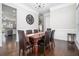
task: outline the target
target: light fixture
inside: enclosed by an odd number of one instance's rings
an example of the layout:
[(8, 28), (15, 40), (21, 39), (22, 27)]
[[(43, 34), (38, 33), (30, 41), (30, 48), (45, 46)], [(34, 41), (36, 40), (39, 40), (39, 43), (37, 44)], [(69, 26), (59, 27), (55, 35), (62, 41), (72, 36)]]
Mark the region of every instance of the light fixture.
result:
[(45, 3), (36, 3), (35, 6), (35, 8), (40, 9), (41, 8), (45, 8)]

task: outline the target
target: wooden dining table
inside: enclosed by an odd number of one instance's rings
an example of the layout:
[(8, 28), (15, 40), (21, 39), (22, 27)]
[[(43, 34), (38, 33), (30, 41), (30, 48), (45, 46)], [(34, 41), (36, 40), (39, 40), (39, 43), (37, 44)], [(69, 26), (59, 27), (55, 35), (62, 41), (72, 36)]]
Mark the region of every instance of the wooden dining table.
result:
[(45, 35), (45, 33), (43, 32), (37, 32), (39, 33), (35, 33), (26, 35), (28, 37), (29, 37), (33, 38), (34, 44), (34, 54), (37, 55), (38, 55), (38, 42), (41, 38), (41, 37)]

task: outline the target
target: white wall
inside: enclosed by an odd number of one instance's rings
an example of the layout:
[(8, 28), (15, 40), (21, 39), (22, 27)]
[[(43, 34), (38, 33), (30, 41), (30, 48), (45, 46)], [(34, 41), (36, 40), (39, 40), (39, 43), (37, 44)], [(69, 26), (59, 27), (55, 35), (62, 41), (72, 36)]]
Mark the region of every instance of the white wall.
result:
[[(25, 31), (31, 29), (31, 30), (38, 29), (38, 13), (33, 11), (34, 10), (30, 10), (29, 12), (29, 8), (25, 7), (27, 9), (23, 9), (19, 8), (17, 11), (17, 30), (24, 30)], [(29, 15), (27, 14), (32, 14), (34, 18), (34, 22), (33, 25), (29, 25), (26, 21), (26, 15)]]
[(75, 17), (76, 11), (75, 4), (61, 4), (63, 5), (58, 5), (60, 6), (50, 8), (50, 26), (51, 28), (56, 30), (55, 33), (55, 38), (58, 39), (67, 41), (67, 33), (75, 33), (76, 31), (76, 15)]
[[(17, 30), (24, 30), (25, 31), (29, 29), (34, 30), (34, 29), (38, 29), (38, 12), (35, 11), (35, 10), (28, 8), (30, 7), (25, 6), (22, 4), (11, 4), (7, 3), (6, 5), (8, 5), (17, 9)], [(29, 15), (27, 14), (32, 14), (34, 18), (34, 22), (33, 25), (29, 25), (26, 21), (26, 15)], [(18, 32), (17, 34), (17, 42), (18, 40)]]
[(44, 31), (46, 31), (48, 27), (49, 29), (50, 27), (50, 13), (48, 12), (49, 13), (45, 13), (44, 16)]
[[(22, 30), (26, 30), (25, 31), (29, 29), (33, 29), (32, 30), (36, 28), (38, 28), (38, 14), (31, 11), (28, 10), (30, 9), (25, 10), (23, 9), (19, 9), (17, 12), (17, 18), (18, 16), (17, 21), (17, 29), (20, 30), (18, 29)], [(34, 21), (33, 25), (29, 25), (26, 21), (26, 15), (29, 15), (27, 14), (32, 14), (34, 18)]]
[(0, 2), (0, 46), (2, 46), (2, 4)]

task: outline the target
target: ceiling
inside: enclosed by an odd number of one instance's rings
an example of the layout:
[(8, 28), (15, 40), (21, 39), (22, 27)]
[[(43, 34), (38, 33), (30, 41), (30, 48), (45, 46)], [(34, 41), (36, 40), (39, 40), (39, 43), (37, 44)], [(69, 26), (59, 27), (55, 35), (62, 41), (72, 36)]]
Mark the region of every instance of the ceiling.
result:
[[(63, 3), (24, 3), (24, 5), (29, 7), (35, 10), (40, 13), (44, 13), (49, 12), (50, 8), (51, 7), (56, 6), (61, 4)], [(40, 5), (42, 6), (39, 6)], [(39, 9), (39, 7), (40, 7), (40, 8)]]

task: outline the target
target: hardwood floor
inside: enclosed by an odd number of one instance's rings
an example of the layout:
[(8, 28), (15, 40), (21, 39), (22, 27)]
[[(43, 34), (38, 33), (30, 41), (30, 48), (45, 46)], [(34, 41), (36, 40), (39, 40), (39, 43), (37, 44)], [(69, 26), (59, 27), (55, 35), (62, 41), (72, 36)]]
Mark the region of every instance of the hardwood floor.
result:
[(57, 40), (55, 42), (56, 46), (54, 50), (51, 50), (51, 51), (47, 53), (47, 55), (52, 56), (52, 55), (57, 56), (78, 56), (78, 51), (76, 45), (74, 44), (69, 43), (65, 41)]
[[(48, 56), (78, 56), (78, 52), (77, 48), (75, 44), (72, 44), (62, 40), (55, 40), (55, 45), (56, 45), (54, 49), (50, 50), (48, 47), (45, 51), (45, 55)], [(3, 44), (3, 47), (0, 47), (0, 55), (3, 56), (18, 56), (19, 54), (19, 48), (18, 43), (15, 42), (15, 40), (11, 40), (13, 41), (9, 41), (5, 44)], [(38, 56), (42, 55), (43, 56), (44, 55), (43, 52), (38, 54), (40, 55)], [(31, 56), (34, 54), (30, 53), (27, 55)]]

